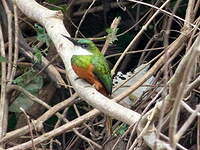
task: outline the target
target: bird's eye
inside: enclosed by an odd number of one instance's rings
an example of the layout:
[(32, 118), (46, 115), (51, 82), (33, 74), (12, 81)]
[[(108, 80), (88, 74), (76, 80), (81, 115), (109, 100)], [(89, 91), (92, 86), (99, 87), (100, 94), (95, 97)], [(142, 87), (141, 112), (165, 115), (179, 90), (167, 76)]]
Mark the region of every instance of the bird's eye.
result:
[(86, 43), (80, 45), (82, 46), (80, 47), (84, 48), (88, 48), (88, 44), (84, 44)]

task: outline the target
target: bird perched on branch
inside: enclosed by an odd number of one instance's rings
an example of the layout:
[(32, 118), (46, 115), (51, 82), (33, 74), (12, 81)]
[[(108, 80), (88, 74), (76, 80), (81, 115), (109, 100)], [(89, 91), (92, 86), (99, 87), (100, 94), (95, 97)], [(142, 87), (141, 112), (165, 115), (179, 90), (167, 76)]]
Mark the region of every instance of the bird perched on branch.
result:
[[(85, 80), (95, 87), (97, 91), (98, 91), (107, 97), (111, 97), (110, 96), (112, 92), (112, 79), (110, 69), (104, 56), (103, 55), (92, 41), (87, 39), (83, 39), (75, 40), (71, 38), (64, 35), (62, 35), (66, 38), (71, 41), (74, 45), (75, 46), (73, 54), (71, 61), (72, 67), (74, 71), (78, 76), (79, 77)], [(108, 129), (111, 133), (111, 119), (107, 117), (106, 125)]]
[(97, 91), (108, 97), (111, 95), (112, 89), (112, 82), (111, 73), (108, 65), (106, 60), (103, 55), (92, 41), (87, 39), (83, 39), (75, 40), (64, 35), (63, 36), (72, 42), (75, 46), (75, 47), (71, 61), (72, 67), (74, 71), (78, 76), (79, 77), (85, 80), (95, 87)]

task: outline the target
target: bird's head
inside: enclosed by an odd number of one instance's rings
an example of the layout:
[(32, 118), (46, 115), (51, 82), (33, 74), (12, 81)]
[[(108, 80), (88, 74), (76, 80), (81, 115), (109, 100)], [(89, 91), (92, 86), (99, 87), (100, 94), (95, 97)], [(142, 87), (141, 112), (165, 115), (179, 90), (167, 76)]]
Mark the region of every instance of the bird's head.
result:
[(91, 40), (87, 39), (81, 39), (75, 40), (72, 38), (68, 37), (64, 35), (62, 35), (73, 43), (75, 47), (73, 55), (93, 55), (98, 54), (96, 55), (100, 54), (100, 52), (98, 48), (96, 46)]

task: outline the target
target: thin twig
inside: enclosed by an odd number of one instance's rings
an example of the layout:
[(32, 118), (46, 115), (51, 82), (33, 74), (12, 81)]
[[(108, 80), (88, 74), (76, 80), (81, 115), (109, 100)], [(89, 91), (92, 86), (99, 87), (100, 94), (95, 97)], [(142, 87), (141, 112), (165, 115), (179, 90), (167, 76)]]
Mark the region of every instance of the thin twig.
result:
[[(189, 0), (188, 2), (188, 6), (186, 11), (186, 15), (185, 18), (186, 22), (184, 22), (184, 26), (187, 27), (189, 27), (192, 23), (194, 20), (194, 13), (195, 1), (193, 0)], [(196, 26), (197, 25), (192, 26), (195, 28)]]
[(14, 57), (13, 64), (11, 73), (10, 75), (8, 84), (12, 84), (11, 83), (15, 75), (17, 66), (18, 55), (19, 51), (19, 46), (18, 42), (19, 38), (17, 37), (19, 37), (18, 33), (19, 29), (18, 20), (17, 7), (15, 3), (14, 6), (14, 17), (15, 31), (15, 42)]
[(8, 70), (7, 75), (7, 80), (11, 79), (10, 78), (11, 72), (11, 65), (13, 53), (12, 51), (13, 47), (13, 43), (12, 28), (12, 13), (9, 8), (6, 1), (4, 0), (2, 0), (3, 5), (7, 15), (8, 25), (8, 40), (9, 44), (8, 49), (8, 62), (9, 60), (8, 65), (7, 72)]
[(200, 105), (198, 105), (197, 104), (196, 109), (185, 122), (176, 134), (175, 137), (176, 143), (178, 143), (178, 141), (179, 141), (181, 137), (185, 132), (194, 120), (197, 116), (199, 111), (200, 111)]
[[(181, 106), (182, 106), (190, 113), (194, 113), (196, 111), (192, 109), (188, 104), (183, 101), (181, 101)], [(198, 112), (197, 115), (200, 115), (200, 112)]]
[[(8, 103), (6, 97), (6, 62), (1, 62), (1, 89), (0, 106), (0, 138), (1, 140), (6, 133), (7, 128), (8, 114)], [(4, 43), (4, 40), (2, 32), (1, 23), (0, 25), (0, 53), (2, 57), (6, 58)], [(3, 144), (0, 144), (0, 148), (3, 148)]]
[[(169, 137), (168, 137), (165, 135), (161, 133), (160, 132), (160, 136), (164, 139), (168, 141), (170, 140)], [(178, 143), (177, 142), (177, 147), (181, 150), (189, 150), (187, 149)]]
[(31, 127), (30, 117), (28, 116), (24, 109), (20, 107), (20, 109), (24, 114), (27, 120), (28, 125), (31, 137), (32, 145), (33, 150), (37, 150), (36, 149), (35, 145), (33, 141), (34, 138), (33, 133)]
[(172, 14), (174, 15), (170, 16), (170, 18), (168, 20), (166, 30), (166, 38), (165, 38), (168, 44), (169, 40), (169, 38), (171, 26), (173, 21), (173, 18), (179, 6), (182, 1), (183, 0), (177, 0), (177, 1), (174, 7), (173, 6)]
[[(104, 8), (100, 5), (101, 6), (96, 6), (92, 8), (87, 12), (89, 13), (94, 13), (98, 12), (103, 11)], [(73, 17), (75, 17), (82, 16), (85, 12), (85, 10), (80, 10), (82, 11), (77, 11), (73, 13)], [(112, 2), (110, 5), (111, 8), (118, 8), (119, 6), (117, 2)], [(123, 2), (124, 5), (131, 4), (128, 2)], [(85, 0), (80, 2), (82, 3), (80, 4), (83, 4), (83, 2), (87, 1)], [(90, 2), (92, 2), (91, 0)]]
[(75, 34), (75, 39), (78, 35), (78, 33), (82, 24), (82, 23), (84, 20), (87, 14), (90, 9), (94, 4), (96, 0), (93, 0), (89, 7), (88, 8), (85, 12), (78, 26), (77, 30)]
[(194, 8), (194, 12), (192, 13), (194, 13), (194, 17), (195, 17), (199, 8), (200, 2), (200, 0), (197, 0), (197, 1)]
[[(141, 53), (144, 52), (155, 51), (164, 49), (167, 47), (159, 47), (157, 48), (149, 48), (141, 50), (136, 50), (128, 52), (126, 52), (126, 55), (131, 54)], [(113, 54), (110, 55), (104, 57), (106, 58), (109, 58), (121, 55), (123, 53), (117, 53)]]

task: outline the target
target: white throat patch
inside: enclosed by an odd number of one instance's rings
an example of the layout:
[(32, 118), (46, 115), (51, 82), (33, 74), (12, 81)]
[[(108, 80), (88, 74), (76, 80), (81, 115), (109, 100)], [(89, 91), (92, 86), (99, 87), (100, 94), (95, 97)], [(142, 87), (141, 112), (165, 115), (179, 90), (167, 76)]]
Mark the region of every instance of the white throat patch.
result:
[(73, 55), (94, 55), (92, 53), (85, 49), (79, 46), (75, 46), (73, 53)]

